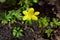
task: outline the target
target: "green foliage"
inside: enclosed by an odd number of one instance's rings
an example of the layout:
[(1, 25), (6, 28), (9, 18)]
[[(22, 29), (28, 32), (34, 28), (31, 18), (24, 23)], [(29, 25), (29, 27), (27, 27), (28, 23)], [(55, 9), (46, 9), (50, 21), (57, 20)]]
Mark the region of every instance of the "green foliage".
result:
[(24, 10), (29, 10), (27, 9), (33, 5), (33, 3), (37, 3), (39, 1), (37, 0), (21, 0), (19, 3), (23, 11)]
[(19, 3), (23, 11), (24, 10), (28, 10), (28, 9), (32, 4), (30, 0), (21, 0)]
[(0, 14), (0, 21), (3, 20), (2, 23), (4, 22), (4, 24), (7, 23), (6, 14), (6, 12), (2, 12), (4, 13)]
[(38, 0), (33, 0), (34, 3), (38, 3)]
[(60, 21), (57, 21), (59, 20), (55, 18), (54, 17), (52, 22), (50, 22), (51, 27), (57, 28), (57, 26), (60, 26)]
[(11, 12), (13, 17), (14, 16), (16, 19), (21, 20), (22, 18), (22, 14), (21, 14), (19, 9), (17, 10), (12, 10)]
[(12, 10), (7, 13), (9, 14), (5, 13), (2, 13), (4, 14), (0, 16), (1, 19), (3, 24), (7, 24), (9, 22), (13, 23), (16, 22), (16, 19), (21, 20), (22, 16), (20, 12), (20, 10)]
[(25, 21), (25, 24), (33, 24), (33, 20), (28, 20), (30, 21)]
[(1, 3), (5, 2), (7, 0), (0, 0)]
[(48, 22), (50, 21), (49, 18), (45, 17), (41, 17), (38, 21), (39, 22), (39, 26), (40, 28), (44, 28), (48, 26), (50, 24)]
[(49, 38), (51, 36), (52, 30), (50, 29), (46, 30), (45, 32)]
[(18, 37), (23, 36), (23, 32), (25, 32), (19, 27), (14, 27), (13, 32), (12, 31), (13, 36)]

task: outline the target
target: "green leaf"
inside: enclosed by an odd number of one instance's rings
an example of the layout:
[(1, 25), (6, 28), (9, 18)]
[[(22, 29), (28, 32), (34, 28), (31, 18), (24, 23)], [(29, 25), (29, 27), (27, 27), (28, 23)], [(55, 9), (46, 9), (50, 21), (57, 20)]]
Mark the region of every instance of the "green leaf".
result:
[(14, 23), (17, 21), (14, 19), (13, 19), (9, 22)]
[(57, 25), (60, 26), (60, 22), (59, 21)]
[(23, 15), (17, 14), (15, 15), (17, 19), (21, 20), (22, 16)]
[(7, 20), (3, 19), (2, 22), (3, 24), (7, 24), (9, 22)]
[(38, 20), (39, 22), (39, 27), (44, 28), (48, 26), (50, 20), (48, 20), (50, 19), (46, 17), (42, 17)]
[(20, 28), (20, 32), (23, 32), (22, 28), (21, 30)]
[(20, 33), (18, 31), (16, 37), (19, 37), (20, 35)]
[(14, 29), (13, 31), (13, 35), (16, 36), (17, 31)]
[(13, 32), (13, 36), (18, 37), (23, 36), (23, 32), (22, 34), (23, 30), (19, 27), (14, 27)]
[(50, 22), (51, 27), (53, 27), (53, 22)]
[(45, 33), (47, 33), (48, 37), (50, 37), (52, 30), (50, 29), (46, 30)]
[(20, 32), (19, 36), (23, 36), (22, 32), (21, 34)]
[(39, 1), (37, 0), (33, 0), (34, 3), (37, 3)]
[(60, 23), (57, 18), (53, 18), (53, 20), (54, 21), (50, 22), (51, 27), (58, 28), (56, 27), (60, 26)]

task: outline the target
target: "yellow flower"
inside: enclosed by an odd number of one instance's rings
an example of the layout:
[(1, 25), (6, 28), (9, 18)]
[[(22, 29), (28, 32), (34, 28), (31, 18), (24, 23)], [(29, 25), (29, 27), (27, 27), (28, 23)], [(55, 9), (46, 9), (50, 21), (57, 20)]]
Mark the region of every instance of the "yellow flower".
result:
[(38, 10), (37, 12), (34, 12), (34, 8), (29, 8), (29, 10), (27, 11), (23, 11), (24, 17), (23, 15), (23, 20), (38, 20), (37, 14), (38, 16), (39, 14)]

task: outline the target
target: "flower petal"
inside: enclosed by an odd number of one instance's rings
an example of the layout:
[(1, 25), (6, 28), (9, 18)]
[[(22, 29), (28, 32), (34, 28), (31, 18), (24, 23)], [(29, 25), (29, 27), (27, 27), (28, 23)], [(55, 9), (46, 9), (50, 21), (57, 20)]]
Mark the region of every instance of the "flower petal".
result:
[(24, 15), (23, 20), (26, 20), (27, 18), (27, 16), (25, 16)]
[(25, 16), (24, 15), (23, 20), (31, 20), (31, 17), (29, 16)]
[(28, 15), (28, 12), (27, 11), (23, 11), (24, 16), (25, 15)]
[(34, 14), (32, 17), (32, 20), (38, 20), (38, 16), (37, 18)]
[(39, 15), (39, 12), (35, 12), (34, 16), (35, 15)]
[(31, 8), (27, 11), (32, 14), (33, 12), (34, 14), (34, 8)]
[(35, 12), (34, 14), (34, 8), (31, 8), (27, 11), (23, 11), (23, 13), (25, 16), (24, 15), (23, 20), (32, 20), (30, 19), (34, 20), (38, 20), (38, 17), (35, 15), (39, 15), (39, 12)]
[(31, 16), (28, 16), (27, 20), (31, 20)]

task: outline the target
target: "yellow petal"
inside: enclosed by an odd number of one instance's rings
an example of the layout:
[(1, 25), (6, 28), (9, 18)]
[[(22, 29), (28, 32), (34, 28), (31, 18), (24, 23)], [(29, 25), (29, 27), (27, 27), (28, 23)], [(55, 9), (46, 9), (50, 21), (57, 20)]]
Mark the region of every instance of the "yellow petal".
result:
[(34, 14), (34, 8), (31, 8), (27, 11), (32, 14), (33, 12)]
[(27, 16), (25, 16), (24, 15), (23, 20), (26, 20), (27, 18)]
[(33, 15), (32, 18), (32, 20), (38, 20), (38, 17)]
[(31, 20), (31, 18), (32, 17), (28, 16), (27, 20)]
[(35, 15), (39, 15), (39, 12), (35, 12), (34, 16)]
[(27, 11), (23, 11), (24, 16), (25, 15), (28, 15), (28, 12)]
[(31, 20), (31, 17), (29, 16), (25, 16), (24, 15), (23, 20)]

